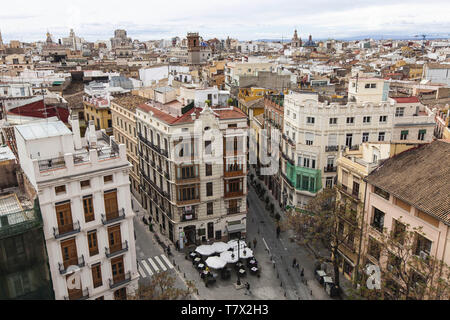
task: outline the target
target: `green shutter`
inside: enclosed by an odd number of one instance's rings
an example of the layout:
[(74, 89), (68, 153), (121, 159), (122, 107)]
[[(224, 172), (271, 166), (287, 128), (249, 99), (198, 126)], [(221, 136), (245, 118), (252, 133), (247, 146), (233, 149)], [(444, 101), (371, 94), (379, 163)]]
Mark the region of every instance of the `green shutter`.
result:
[(420, 131), (419, 129), (419, 134), (426, 134), (426, 129), (421, 129)]

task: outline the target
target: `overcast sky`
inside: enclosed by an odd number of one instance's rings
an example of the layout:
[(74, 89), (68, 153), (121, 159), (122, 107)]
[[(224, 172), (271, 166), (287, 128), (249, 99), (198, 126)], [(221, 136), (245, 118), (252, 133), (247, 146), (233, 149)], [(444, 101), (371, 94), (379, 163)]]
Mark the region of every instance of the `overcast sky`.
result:
[(5, 43), (11, 40), (30, 41), (44, 40), (48, 29), (53, 36), (53, 40), (67, 36), (71, 27), (80, 36), (89, 41), (111, 38), (115, 29), (126, 29), (130, 38), (142, 40), (166, 39), (176, 36), (184, 37), (188, 31), (198, 31), (203, 38), (216, 37), (222, 39), (228, 36), (242, 40), (283, 38), (292, 38), (294, 28), (304, 40), (310, 34), (315, 38), (342, 38), (363, 35), (390, 35), (443, 34), (450, 37), (450, 0), (444, 0), (356, 0), (271, 0), (164, 0), (79, 0), (75, 2), (47, 0), (21, 0), (9, 1), (2, 1), (0, 13), (0, 29)]

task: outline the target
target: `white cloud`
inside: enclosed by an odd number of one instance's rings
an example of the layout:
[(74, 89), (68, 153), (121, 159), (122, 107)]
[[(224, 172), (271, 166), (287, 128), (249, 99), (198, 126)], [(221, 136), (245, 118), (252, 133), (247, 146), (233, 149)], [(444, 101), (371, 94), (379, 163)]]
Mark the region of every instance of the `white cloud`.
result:
[(311, 33), (316, 38), (353, 36), (358, 34), (395, 33), (410, 34), (448, 32), (450, 25), (448, 15), (450, 4), (449, 0), (431, 0), (424, 2), (420, 0), (397, 1), (379, 0), (377, 2), (365, 0), (356, 2), (349, 0), (334, 1), (330, 0), (281, 0), (277, 1), (265, 0), (230, 0), (224, 1), (186, 0), (150, 1), (128, 0), (80, 0), (64, 6), (60, 0), (20, 1), (2, 3), (2, 11), (0, 15), (0, 29), (5, 40), (18, 39), (24, 41), (44, 40), (47, 29), (57, 38), (67, 35), (72, 27), (79, 36), (89, 40), (106, 39), (111, 37), (115, 28), (126, 28), (132, 38), (138, 36), (141, 40), (167, 38), (177, 35), (182, 37), (189, 31), (198, 31), (205, 37), (214, 37), (224, 38), (228, 35), (244, 39), (292, 37), (294, 27), (298, 29), (303, 39)]

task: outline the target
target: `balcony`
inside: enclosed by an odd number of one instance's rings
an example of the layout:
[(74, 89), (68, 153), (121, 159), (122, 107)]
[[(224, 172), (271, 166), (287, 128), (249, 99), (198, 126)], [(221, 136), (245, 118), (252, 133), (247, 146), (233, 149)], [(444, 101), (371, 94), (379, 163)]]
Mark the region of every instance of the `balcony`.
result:
[(53, 227), (53, 234), (55, 239), (59, 239), (65, 237), (65, 236), (69, 236), (80, 232), (80, 225), (78, 220), (77, 222), (58, 227), (58, 228)]
[(337, 185), (340, 191), (341, 191), (348, 196), (354, 199), (355, 201), (360, 200), (359, 193), (360, 192), (354, 192), (348, 189), (348, 187), (344, 185), (340, 184)]
[(180, 216), (182, 222), (190, 221), (198, 219), (197, 218), (195, 214), (195, 212), (191, 212), (193, 213), (185, 213), (181, 215), (181, 218)]
[(105, 254), (107, 258), (110, 258), (125, 252), (128, 251), (128, 241), (125, 241), (125, 242), (117, 244), (118, 245), (111, 246), (108, 248), (109, 247), (105, 247)]
[(225, 198), (231, 198), (244, 196), (244, 194), (243, 190), (239, 190), (235, 191), (231, 191), (227, 192), (225, 190), (224, 197)]
[(231, 208), (227, 208), (227, 214), (236, 214), (240, 213), (240, 207), (229, 207)]
[(85, 289), (81, 290), (82, 289), (74, 291), (67, 296), (64, 296), (64, 300), (85, 300), (89, 298), (89, 291), (87, 287)]
[(103, 225), (107, 225), (121, 220), (125, 219), (125, 212), (123, 208), (122, 209), (108, 213), (104, 214), (101, 215), (102, 219), (101, 218), (102, 222)]
[(339, 150), (339, 146), (335, 145), (333, 146), (325, 146), (325, 152), (337, 152)]
[(176, 179), (177, 183), (188, 183), (199, 182), (201, 177), (193, 175), (191, 176), (184, 176), (178, 177), (177, 175)]
[(324, 172), (336, 172), (337, 168), (336, 166), (328, 166), (324, 167)]
[(65, 260), (64, 259), (63, 263), (58, 263), (58, 268), (61, 275), (63, 275), (67, 273), (68, 269), (68, 267), (72, 266), (76, 266), (80, 268), (84, 267), (85, 265), (84, 255), (81, 256), (81, 257)]
[(42, 172), (50, 170), (57, 169), (65, 168), (66, 166), (65, 160), (64, 157), (59, 157), (57, 158), (50, 159), (46, 160), (40, 160), (38, 161), (39, 171)]
[(198, 196), (197, 198), (189, 199), (177, 199), (177, 205), (188, 205), (195, 204), (200, 202), (200, 197)]
[(228, 171), (224, 170), (224, 177), (226, 178), (233, 177), (246, 176), (247, 173), (242, 170), (230, 171)]
[(119, 274), (115, 276), (111, 279), (109, 279), (109, 283), (110, 289), (112, 289), (118, 287), (131, 281), (131, 273), (129, 270), (127, 273)]

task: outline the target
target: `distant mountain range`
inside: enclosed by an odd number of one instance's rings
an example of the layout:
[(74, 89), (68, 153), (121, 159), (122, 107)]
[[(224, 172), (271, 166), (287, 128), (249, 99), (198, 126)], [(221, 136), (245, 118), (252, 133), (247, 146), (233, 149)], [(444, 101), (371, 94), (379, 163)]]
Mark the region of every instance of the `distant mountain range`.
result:
[[(369, 39), (378, 40), (422, 40), (422, 36), (415, 37), (414, 35), (357, 35), (359, 36), (343, 37), (338, 37), (334, 38), (330, 37), (326, 38), (313, 38), (314, 41), (323, 41), (332, 39), (336, 40), (347, 41), (352, 41)], [(438, 35), (434, 34), (426, 37), (426, 40), (446, 39), (450, 38), (450, 34), (446, 34)], [(254, 41), (271, 42), (290, 42), (292, 39), (259, 39)]]

